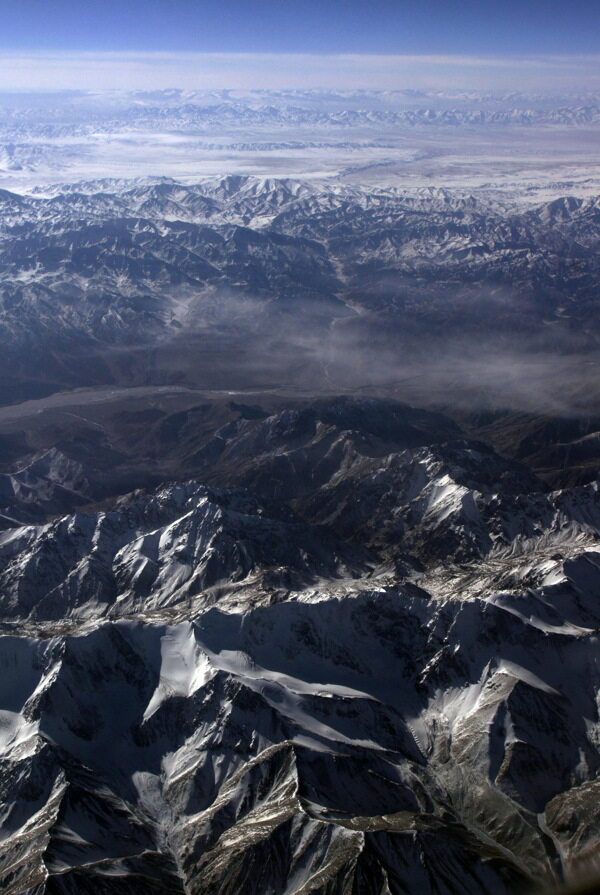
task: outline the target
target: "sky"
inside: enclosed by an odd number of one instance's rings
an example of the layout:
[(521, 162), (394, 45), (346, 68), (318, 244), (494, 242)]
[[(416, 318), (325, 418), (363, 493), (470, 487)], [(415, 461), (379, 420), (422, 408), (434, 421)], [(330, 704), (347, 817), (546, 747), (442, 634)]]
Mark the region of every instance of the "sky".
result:
[(196, 71), (212, 86), (238, 87), (248, 76), (259, 80), (252, 86), (298, 86), (321, 77), (321, 86), (340, 86), (338, 80), (363, 78), (364, 86), (393, 86), (391, 82), (412, 72), (414, 86), (429, 86), (433, 77), (451, 76), (457, 86), (478, 86), (478, 80), (489, 86), (494, 77), (505, 86), (516, 86), (521, 72), (528, 76), (532, 86), (543, 85), (545, 76), (568, 85), (599, 77), (598, 36), (600, 32), (600, 0), (506, 0), (491, 2), (484, 0), (364, 0), (141, 0), (0, 0), (0, 87), (79, 87), (83, 78), (91, 87), (116, 86), (124, 77), (129, 87), (188, 86)]
[(119, 0), (0, 0), (0, 47), (5, 50), (113, 50), (260, 53), (440, 54), (597, 53), (600, 30), (600, 3), (596, 0), (476, 0), (284, 0)]

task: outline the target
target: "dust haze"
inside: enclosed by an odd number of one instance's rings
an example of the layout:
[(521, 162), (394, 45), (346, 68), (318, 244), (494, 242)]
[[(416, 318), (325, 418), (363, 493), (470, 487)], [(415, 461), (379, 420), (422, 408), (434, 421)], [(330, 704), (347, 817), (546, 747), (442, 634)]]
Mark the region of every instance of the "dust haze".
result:
[(212, 297), (192, 325), (148, 345), (126, 346), (108, 351), (104, 357), (112, 382), (121, 385), (174, 385), (192, 388), (297, 392), (310, 395), (349, 393), (385, 395), (420, 406), (442, 408), (451, 406), (467, 411), (509, 410), (554, 416), (586, 417), (600, 410), (600, 353), (593, 338), (554, 326), (550, 335), (499, 331), (494, 333), (491, 325), (479, 332), (428, 332), (410, 320), (347, 313), (331, 320), (329, 306), (297, 301), (283, 310), (279, 304), (228, 292)]

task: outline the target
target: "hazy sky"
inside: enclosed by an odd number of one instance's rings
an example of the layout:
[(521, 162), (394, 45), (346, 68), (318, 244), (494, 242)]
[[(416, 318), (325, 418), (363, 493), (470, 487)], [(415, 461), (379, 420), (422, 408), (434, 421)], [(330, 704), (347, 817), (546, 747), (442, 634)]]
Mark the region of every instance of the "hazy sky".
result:
[[(413, 78), (403, 86), (429, 85), (434, 78), (450, 77), (456, 86), (490, 86), (494, 77), (502, 86), (517, 87), (522, 73), (526, 76), (525, 86), (554, 86), (557, 81), (567, 86), (598, 86), (598, 36), (600, 32), (600, 0), (504, 0), (497, 2), (466, 0), (301, 0), (171, 0), (0, 0), (0, 87), (139, 86), (190, 86), (195, 76), (207, 79), (207, 86), (249, 86), (246, 77), (256, 77), (255, 86), (341, 85), (350, 78), (367, 86), (395, 86), (398, 78)], [(412, 63), (414, 56), (429, 58)], [(359, 63), (351, 62), (358, 55), (364, 58)]]
[(600, 30), (600, 3), (596, 0), (459, 0), (263, 0), (76, 0), (0, 0), (0, 46), (5, 49), (150, 50), (233, 52), (352, 53), (418, 54), (445, 53), (470, 54), (555, 53), (597, 53)]

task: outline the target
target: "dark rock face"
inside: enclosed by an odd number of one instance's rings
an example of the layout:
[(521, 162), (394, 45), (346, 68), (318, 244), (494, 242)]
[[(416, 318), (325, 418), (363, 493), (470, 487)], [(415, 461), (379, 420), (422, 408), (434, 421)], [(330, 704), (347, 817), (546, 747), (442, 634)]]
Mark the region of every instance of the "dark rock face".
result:
[[(600, 508), (596, 483), (554, 492), (518, 462), (504, 459), (482, 442), (469, 441), (447, 417), (387, 400), (337, 398), (298, 405), (272, 413), (253, 405), (145, 415), (146, 439), (168, 453), (175, 442), (210, 485), (189, 479), (93, 503), (101, 471), (128, 462), (118, 450), (97, 462), (74, 441), (47, 453), (5, 481), (6, 516), (0, 539), (1, 786), (4, 888), (10, 892), (340, 892), (513, 893), (532, 879), (552, 880), (568, 873), (587, 852), (599, 820), (594, 784), (599, 768), (597, 652)], [(80, 510), (56, 514), (57, 503), (77, 500)], [(565, 821), (576, 798), (577, 821)]]
[[(112, 182), (56, 191), (52, 197), (0, 195), (0, 686), (0, 888), (7, 893), (177, 893), (181, 895), (429, 895), (513, 893), (534, 882), (548, 886), (593, 864), (598, 841), (600, 554), (598, 413), (594, 417), (600, 222), (598, 200), (566, 198), (532, 208), (437, 190), (365, 189), (234, 176), (194, 184)], [(500, 383), (488, 405), (468, 403), (484, 372)], [(576, 397), (590, 413), (550, 416), (548, 409)], [(540, 388), (549, 357), (558, 364), (558, 377)], [(429, 410), (409, 406), (422, 380)]]
[(189, 186), (173, 182), (135, 186), (123, 182), (69, 189), (48, 198), (7, 194), (0, 230), (0, 321), (2, 402), (38, 397), (63, 388), (97, 385), (184, 384), (220, 388), (292, 384), (316, 393), (324, 384), (336, 389), (411, 380), (415, 394), (455, 392), (462, 402), (482, 388), (491, 402), (535, 408), (537, 402), (557, 409), (562, 397), (544, 387), (544, 374), (554, 358), (564, 367), (562, 404), (568, 407), (594, 381), (589, 369), (569, 370), (565, 358), (596, 357), (598, 341), (597, 291), (600, 224), (599, 200), (566, 198), (532, 208), (441, 190), (365, 189), (229, 176)]

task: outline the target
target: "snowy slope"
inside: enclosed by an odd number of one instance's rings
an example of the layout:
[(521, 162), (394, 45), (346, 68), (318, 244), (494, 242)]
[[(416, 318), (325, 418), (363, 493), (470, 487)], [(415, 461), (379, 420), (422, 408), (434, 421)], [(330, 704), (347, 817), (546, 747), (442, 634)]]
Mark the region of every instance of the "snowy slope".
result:
[(26, 525), (15, 522), (0, 533), (0, 783), (3, 890), (11, 893), (78, 892), (279, 893), (334, 892), (512, 893), (531, 878), (549, 884), (588, 860), (597, 842), (600, 753), (598, 646), (600, 575), (600, 509), (597, 484), (551, 492), (527, 470), (476, 442), (461, 440), (449, 419), (389, 402), (336, 400), (271, 415), (243, 415), (205, 468), (210, 477), (244, 482), (260, 494), (187, 482), (122, 496), (106, 507)]

